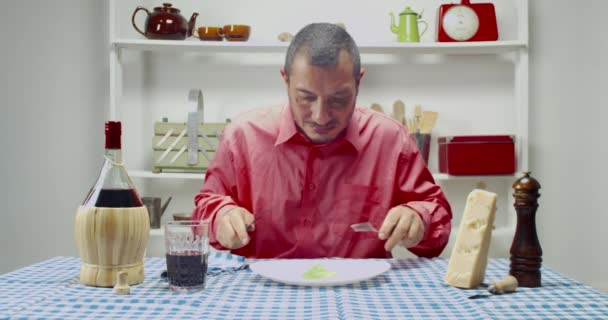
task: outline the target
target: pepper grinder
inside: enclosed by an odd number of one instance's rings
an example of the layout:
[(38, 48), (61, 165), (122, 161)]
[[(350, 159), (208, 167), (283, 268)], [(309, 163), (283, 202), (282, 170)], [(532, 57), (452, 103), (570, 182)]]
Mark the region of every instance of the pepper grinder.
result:
[(538, 191), (541, 187), (538, 181), (530, 176), (530, 172), (524, 172), (524, 176), (514, 182), (512, 186), (514, 190), (513, 196), (515, 199), (514, 205), (517, 215), (517, 222), (515, 234), (510, 251), (510, 274), (514, 276), (518, 281), (520, 287), (541, 287), (541, 274), (542, 250), (537, 236), (535, 219), (536, 211), (538, 207), (537, 199), (541, 196)]

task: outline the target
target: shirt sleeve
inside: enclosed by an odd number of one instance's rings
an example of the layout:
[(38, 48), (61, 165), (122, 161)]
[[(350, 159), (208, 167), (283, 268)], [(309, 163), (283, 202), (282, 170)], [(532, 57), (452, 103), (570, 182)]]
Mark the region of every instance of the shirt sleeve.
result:
[(403, 137), (402, 149), (399, 155), (395, 191), (395, 205), (401, 205), (410, 207), (418, 213), (423, 222), (425, 229), (423, 239), (417, 246), (407, 249), (418, 256), (429, 258), (439, 256), (447, 244), (451, 230), (451, 223), (452, 215), (451, 208), (442, 190), (436, 183), (417, 147), (413, 136), (403, 130)]
[(211, 163), (206, 171), (205, 180), (201, 189), (194, 199), (195, 207), (192, 214), (193, 220), (205, 220), (210, 222), (210, 244), (220, 250), (226, 250), (217, 242), (216, 235), (216, 218), (239, 205), (235, 201), (237, 198), (237, 181), (234, 157), (230, 147), (230, 139), (222, 138), (215, 155)]

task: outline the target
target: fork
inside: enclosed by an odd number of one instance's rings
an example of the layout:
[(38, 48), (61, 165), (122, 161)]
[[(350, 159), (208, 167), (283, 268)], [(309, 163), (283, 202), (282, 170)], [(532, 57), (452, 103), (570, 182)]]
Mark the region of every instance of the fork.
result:
[(209, 272), (208, 271), (207, 276), (215, 276), (223, 274), (233, 274), (238, 272), (239, 271), (247, 269), (249, 266), (249, 262), (245, 261), (243, 264), (236, 268), (226, 269), (222, 269), (214, 271)]
[(355, 232), (373, 232), (377, 233), (379, 231), (369, 222), (365, 222), (361, 223), (357, 223), (350, 226)]

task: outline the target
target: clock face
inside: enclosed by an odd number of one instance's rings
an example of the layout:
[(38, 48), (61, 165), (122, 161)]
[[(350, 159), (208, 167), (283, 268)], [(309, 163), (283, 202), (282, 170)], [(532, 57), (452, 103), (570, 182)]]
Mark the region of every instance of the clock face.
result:
[(445, 32), (449, 37), (457, 41), (465, 41), (473, 37), (477, 32), (479, 28), (479, 19), (476, 13), (470, 7), (462, 5), (457, 5), (448, 9), (443, 18), (442, 25)]

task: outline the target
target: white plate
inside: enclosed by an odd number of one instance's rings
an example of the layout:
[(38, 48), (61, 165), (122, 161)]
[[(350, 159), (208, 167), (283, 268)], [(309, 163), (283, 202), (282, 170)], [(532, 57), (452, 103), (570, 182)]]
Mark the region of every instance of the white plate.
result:
[[(292, 285), (309, 286), (333, 286), (350, 284), (371, 279), (391, 269), (390, 264), (384, 261), (378, 260), (356, 259), (280, 259), (276, 260), (257, 261), (251, 264), (250, 269), (255, 273), (263, 277), (279, 282)], [(335, 272), (336, 275), (328, 278), (320, 279), (304, 279), (303, 274), (315, 265), (320, 265), (331, 272)]]

